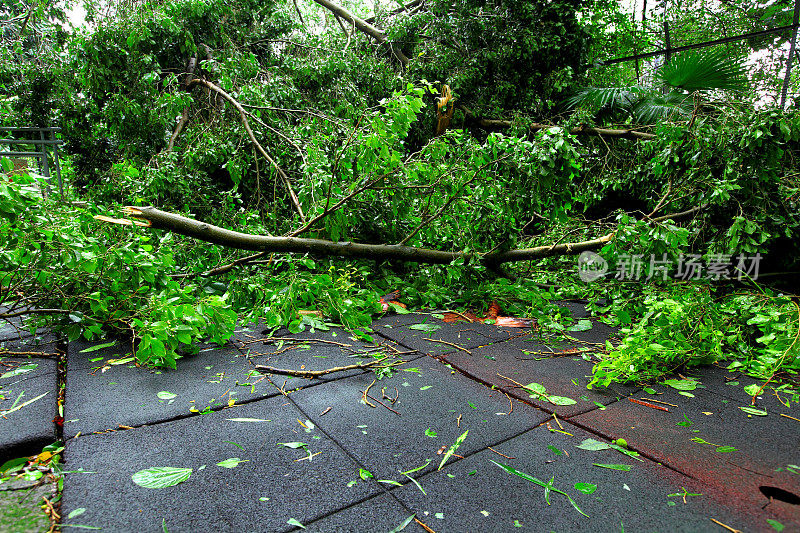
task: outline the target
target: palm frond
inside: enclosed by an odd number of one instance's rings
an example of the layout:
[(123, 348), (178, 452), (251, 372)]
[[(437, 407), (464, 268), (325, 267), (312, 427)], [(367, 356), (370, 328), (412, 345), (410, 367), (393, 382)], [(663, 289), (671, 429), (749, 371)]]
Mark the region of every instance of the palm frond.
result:
[(694, 108), (694, 106), (691, 96), (675, 91), (671, 91), (666, 95), (654, 92), (651, 93), (644, 98), (633, 108), (632, 113), (635, 119), (638, 124), (652, 124), (659, 121), (670, 120), (674, 120), (690, 116)]
[(639, 87), (614, 87), (604, 88), (590, 87), (581, 90), (576, 94), (566, 100), (564, 104), (568, 110), (578, 107), (591, 107), (597, 110), (615, 111), (620, 110), (630, 111), (639, 99), (643, 89)]
[(722, 90), (742, 91), (746, 89), (748, 84), (745, 68), (741, 59), (728, 57), (723, 50), (718, 49), (710, 51), (687, 51), (676, 56), (668, 63), (662, 67), (659, 76), (663, 82), (670, 86), (691, 92), (717, 89)]

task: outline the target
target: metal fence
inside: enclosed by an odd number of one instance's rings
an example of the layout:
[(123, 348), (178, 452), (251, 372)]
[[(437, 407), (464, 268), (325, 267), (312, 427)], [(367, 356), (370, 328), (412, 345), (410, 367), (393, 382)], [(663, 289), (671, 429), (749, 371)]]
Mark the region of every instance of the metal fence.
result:
[(59, 192), (63, 199), (64, 193), (60, 167), (59, 148), (64, 142), (55, 136), (62, 130), (57, 127), (0, 127), (0, 145), (5, 145), (10, 148), (5, 151), (0, 151), (0, 155), (12, 158), (33, 158), (37, 159), (39, 172), (47, 179), (47, 187), (45, 194), (49, 193), (49, 188), (52, 184), (51, 167), (51, 158), (56, 174)]

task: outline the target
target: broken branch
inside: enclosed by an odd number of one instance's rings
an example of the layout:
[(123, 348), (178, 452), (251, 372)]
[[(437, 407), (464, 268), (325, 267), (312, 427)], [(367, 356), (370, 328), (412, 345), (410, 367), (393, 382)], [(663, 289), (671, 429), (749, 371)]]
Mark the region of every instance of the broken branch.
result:
[(329, 10), (335, 15), (344, 19), (353, 26), (363, 33), (375, 39), (379, 44), (384, 45), (397, 60), (405, 67), (409, 64), (409, 58), (405, 56), (401, 50), (387, 39), (386, 34), (381, 30), (372, 25), (363, 19), (359, 18), (343, 7), (328, 0), (314, 0), (315, 2)]
[[(261, 252), (309, 253), (318, 255), (381, 260), (396, 260), (436, 264), (448, 264), (459, 258), (470, 259), (478, 256), (486, 266), (495, 266), (502, 263), (528, 260), (563, 255), (577, 255), (583, 251), (598, 249), (615, 238), (613, 232), (597, 239), (574, 243), (565, 243), (554, 246), (543, 246), (484, 254), (458, 251), (450, 252), (424, 248), (396, 245), (337, 242), (320, 239), (255, 235), (237, 232), (150, 207), (126, 206), (124, 213), (138, 220), (137, 224), (159, 229), (163, 229), (204, 241), (232, 248)], [(669, 219), (677, 220), (694, 215), (701, 210), (703, 205), (683, 212), (656, 218), (651, 222), (659, 222)], [(132, 224), (126, 220), (119, 221), (99, 215), (95, 219), (107, 222)]]
[(255, 369), (261, 373), (266, 374), (277, 374), (312, 379), (318, 378), (327, 374), (349, 370), (370, 368), (380, 364), (389, 356), (373, 361), (366, 363), (362, 363), (331, 368), (323, 370), (315, 371), (284, 369), (276, 368), (264, 365), (256, 365)]

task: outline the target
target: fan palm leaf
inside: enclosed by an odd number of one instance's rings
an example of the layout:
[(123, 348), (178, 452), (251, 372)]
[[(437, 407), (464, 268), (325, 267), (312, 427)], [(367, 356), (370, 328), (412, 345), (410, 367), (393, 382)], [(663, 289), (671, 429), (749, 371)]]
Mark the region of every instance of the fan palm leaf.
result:
[(748, 81), (745, 75), (746, 70), (741, 60), (727, 56), (724, 51), (719, 49), (710, 51), (688, 51), (675, 57), (660, 70), (659, 77), (667, 85), (687, 91), (725, 90), (742, 91), (746, 89)]
[(681, 119), (689, 116), (693, 113), (694, 105), (691, 96), (686, 94), (675, 91), (671, 91), (665, 95), (654, 91), (649, 94), (635, 105), (632, 110), (632, 114), (638, 124), (652, 124), (660, 121)]
[(592, 107), (598, 110), (608, 111), (612, 112), (620, 110), (629, 111), (639, 100), (644, 89), (637, 87), (590, 87), (581, 90), (573, 96), (569, 98), (564, 102), (567, 109), (572, 109), (578, 107)]

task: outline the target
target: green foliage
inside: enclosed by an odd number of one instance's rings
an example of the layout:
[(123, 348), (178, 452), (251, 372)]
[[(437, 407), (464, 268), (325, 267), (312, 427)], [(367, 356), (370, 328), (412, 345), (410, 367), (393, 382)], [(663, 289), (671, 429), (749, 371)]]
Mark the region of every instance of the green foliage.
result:
[(593, 378), (590, 385), (606, 386), (614, 381), (649, 381), (679, 369), (731, 360), (729, 369), (741, 369), (766, 380), (778, 372), (795, 373), (800, 370), (800, 343), (798, 343), (800, 311), (790, 298), (778, 295), (746, 293), (716, 296), (712, 287), (697, 285), (674, 285), (663, 289), (647, 288), (642, 303), (642, 317), (629, 327), (622, 329), (622, 342), (616, 346), (608, 345), (608, 353), (595, 365)]
[(731, 57), (726, 51), (719, 49), (712, 49), (707, 51), (694, 50), (680, 53), (661, 68), (658, 75), (665, 84), (688, 92), (716, 90), (744, 91), (748, 84), (745, 67), (740, 60)]
[(464, 105), (491, 116), (515, 110), (537, 115), (551, 108), (551, 100), (571, 85), (574, 72), (582, 70), (589, 35), (577, 16), (592, 3), (582, 0), (532, 1), (516, 0), (500, 0), (489, 2), (461, 0), (457, 2), (433, 1), (426, 8), (391, 25), (388, 37), (401, 44), (406, 55), (413, 58), (408, 74), (418, 79), (438, 80), (451, 86)]
[(680, 54), (661, 67), (657, 74), (658, 79), (670, 90), (664, 93), (659, 88), (627, 87), (611, 87), (605, 88), (591, 87), (582, 89), (564, 102), (565, 108), (588, 107), (599, 119), (604, 118), (618, 120), (632, 118), (634, 123), (646, 125), (662, 121), (676, 121), (687, 118), (697, 111), (699, 102), (695, 102), (692, 93), (715, 91), (744, 91), (748, 86), (745, 67), (742, 60), (730, 57), (724, 49), (686, 51)]
[(89, 340), (110, 331), (130, 333), (141, 339), (137, 347), (137, 357), (143, 362), (174, 367), (181, 348), (187, 351), (196, 350), (193, 344), (204, 339), (222, 343), (231, 335), (236, 316), (224, 296), (205, 293), (200, 285), (192, 284), (181, 285), (169, 276), (174, 266), (173, 254), (156, 239), (142, 233), (131, 234), (108, 225), (99, 226), (90, 212), (68, 207), (59, 202), (42, 198), (38, 184), (30, 177), (22, 176), (0, 184), (0, 234), (3, 243), (0, 249), (0, 300), (12, 308), (34, 302), (38, 307), (61, 309), (59, 323), (71, 340), (82, 336)]

